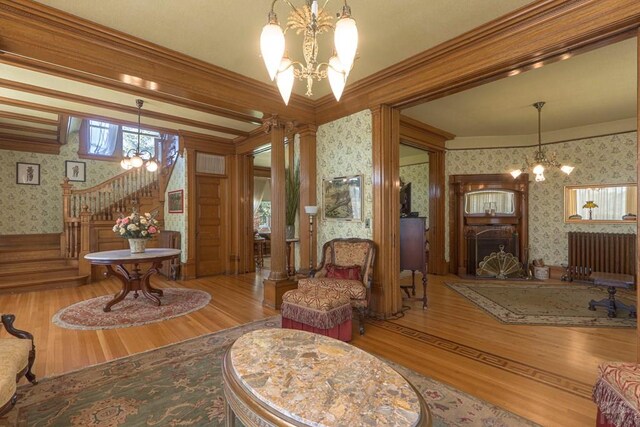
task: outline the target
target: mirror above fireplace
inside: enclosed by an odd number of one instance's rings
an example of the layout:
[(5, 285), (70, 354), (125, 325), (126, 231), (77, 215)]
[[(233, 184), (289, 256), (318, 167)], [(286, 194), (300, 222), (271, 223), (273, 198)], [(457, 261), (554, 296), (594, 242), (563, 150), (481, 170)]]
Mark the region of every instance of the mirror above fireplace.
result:
[(465, 205), (464, 210), (466, 215), (488, 215), (492, 216), (499, 215), (513, 215), (515, 212), (515, 195), (513, 191), (495, 190), (479, 190), (465, 193)]
[(622, 223), (635, 222), (637, 217), (637, 184), (588, 185), (564, 186), (564, 223)]

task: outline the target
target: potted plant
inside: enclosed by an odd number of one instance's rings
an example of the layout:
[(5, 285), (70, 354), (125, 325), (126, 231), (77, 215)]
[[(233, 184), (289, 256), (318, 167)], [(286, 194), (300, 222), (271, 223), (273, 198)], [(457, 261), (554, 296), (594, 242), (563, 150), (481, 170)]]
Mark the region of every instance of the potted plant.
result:
[(285, 190), (286, 212), (286, 216), (285, 220), (286, 224), (286, 238), (291, 239), (295, 238), (295, 224), (296, 216), (299, 204), (300, 188), (300, 174), (299, 163), (296, 163), (292, 172), (290, 167), (285, 169)]

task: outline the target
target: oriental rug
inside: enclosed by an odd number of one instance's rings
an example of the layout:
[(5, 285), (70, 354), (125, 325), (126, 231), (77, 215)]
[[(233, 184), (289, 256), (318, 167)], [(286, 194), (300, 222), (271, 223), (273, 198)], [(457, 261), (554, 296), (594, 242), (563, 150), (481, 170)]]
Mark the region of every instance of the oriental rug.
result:
[[(492, 283), (447, 283), (448, 287), (454, 290), (493, 316), (501, 322), (509, 324), (526, 325), (632, 328), (636, 328), (636, 319), (629, 317), (627, 311), (619, 310), (617, 318), (608, 318), (606, 308), (598, 307), (595, 312), (588, 309), (588, 302), (593, 299), (597, 301), (608, 298), (607, 287), (582, 285), (573, 283), (552, 285), (516, 282)], [(627, 304), (636, 305), (635, 291), (618, 290), (616, 298)]]
[(210, 294), (202, 290), (179, 288), (162, 289), (161, 305), (157, 306), (150, 300), (141, 295), (135, 299), (133, 293), (129, 293), (125, 299), (111, 307), (111, 312), (104, 312), (103, 308), (107, 302), (113, 299), (112, 295), (98, 297), (76, 303), (57, 312), (52, 319), (53, 323), (64, 328), (85, 330), (110, 329), (134, 326), (157, 322), (191, 313), (202, 308), (208, 304), (211, 298)]
[[(19, 386), (17, 406), (0, 420), (0, 425), (19, 426), (131, 426), (166, 425), (215, 426), (225, 425), (225, 409), (221, 363), (225, 350), (241, 335), (251, 330), (280, 326), (280, 317), (274, 317), (214, 333), (58, 376), (42, 379), (37, 386)], [(533, 426), (534, 424), (518, 416), (396, 364), (388, 362), (411, 382), (422, 393), (430, 407), (435, 427), (467, 425), (480, 426)]]

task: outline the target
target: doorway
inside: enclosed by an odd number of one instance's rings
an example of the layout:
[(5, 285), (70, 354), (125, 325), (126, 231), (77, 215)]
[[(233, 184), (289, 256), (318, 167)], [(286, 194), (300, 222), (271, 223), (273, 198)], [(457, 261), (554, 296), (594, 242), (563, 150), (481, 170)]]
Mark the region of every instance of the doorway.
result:
[(196, 217), (197, 277), (221, 274), (226, 273), (226, 265), (225, 260), (227, 236), (226, 217), (226, 182), (219, 177), (197, 175), (196, 180)]

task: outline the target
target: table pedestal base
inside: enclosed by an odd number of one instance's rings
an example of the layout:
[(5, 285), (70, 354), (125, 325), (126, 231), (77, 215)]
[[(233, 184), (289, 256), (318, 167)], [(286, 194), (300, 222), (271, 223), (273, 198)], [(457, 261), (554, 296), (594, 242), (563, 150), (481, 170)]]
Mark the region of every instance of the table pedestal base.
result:
[(161, 304), (160, 298), (163, 294), (162, 290), (152, 287), (149, 282), (151, 275), (157, 273), (162, 265), (162, 261), (154, 261), (149, 269), (146, 273), (142, 274), (139, 267), (139, 263), (135, 263), (133, 268), (130, 273), (122, 264), (115, 265), (115, 271), (112, 265), (106, 265), (107, 271), (105, 274), (107, 277), (112, 276), (117, 277), (120, 281), (122, 285), (122, 289), (116, 294), (112, 300), (107, 303), (103, 309), (104, 312), (110, 312), (112, 306), (120, 302), (132, 291), (134, 292), (134, 298), (137, 298), (139, 291), (148, 299), (155, 303), (159, 307)]

